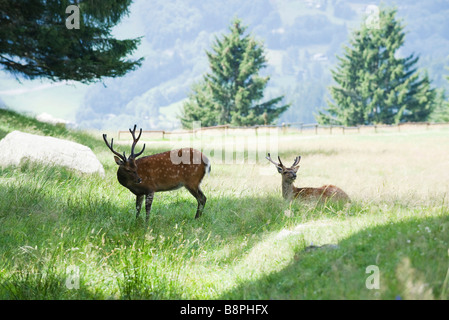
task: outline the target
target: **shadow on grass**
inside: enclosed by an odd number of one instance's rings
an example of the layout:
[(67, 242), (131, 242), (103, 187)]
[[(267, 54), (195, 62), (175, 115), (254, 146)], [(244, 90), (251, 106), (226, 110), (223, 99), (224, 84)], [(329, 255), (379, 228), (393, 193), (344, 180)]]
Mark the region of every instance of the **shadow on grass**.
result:
[[(112, 187), (109, 179), (98, 182), (72, 173), (62, 168), (44, 168), (37, 166), (25, 166), (15, 171), (11, 169), (1, 171), (0, 203), (0, 297), (7, 299), (97, 299), (104, 298), (133, 299), (168, 299), (189, 297), (189, 288), (183, 288), (181, 273), (185, 264), (192, 264), (198, 259), (202, 265), (225, 266), (233, 263), (251, 250), (270, 233), (315, 217), (335, 214), (335, 208), (316, 208), (296, 204), (289, 206), (281, 197), (261, 194), (257, 196), (211, 195), (205, 190), (208, 199), (202, 218), (194, 219), (197, 202), (186, 190), (156, 194), (148, 227), (144, 224), (144, 212), (136, 221), (135, 214), (135, 197), (114, 180)], [(80, 266), (81, 278), (81, 290), (66, 290), (66, 268), (71, 265)]]
[(70, 275), (57, 274), (50, 270), (43, 272), (28, 271), (22, 269), (0, 280), (0, 286), (1, 298), (7, 300), (38, 300), (81, 299), (100, 299), (105, 297), (97, 295), (89, 290), (83, 283), (78, 283), (77, 280), (70, 278)]
[[(135, 212), (129, 213), (132, 203), (115, 201), (108, 195), (102, 196), (100, 189), (102, 185), (63, 168), (32, 166), (27, 165), (19, 168), (7, 168), (0, 171), (0, 246), (0, 299), (101, 299), (108, 298), (131, 299), (179, 297), (172, 279), (162, 275), (154, 276), (158, 271), (152, 264), (151, 256), (145, 260), (135, 259), (133, 244), (145, 235), (145, 228), (135, 220)], [(80, 268), (80, 285), (78, 289), (69, 290), (66, 285), (68, 277), (67, 268), (73, 265)], [(104, 285), (95, 278), (101, 278), (106, 269), (109, 275), (104, 279), (109, 283)], [(108, 290), (100, 290), (105, 286), (109, 286)], [(145, 262), (150, 262), (150, 267), (145, 266)], [(131, 258), (121, 252), (130, 253)]]
[[(26, 164), (19, 168), (7, 168), (0, 171), (0, 192), (2, 196), (0, 200), (0, 297), (6, 299), (98, 299), (111, 297), (121, 299), (170, 299), (182, 297), (182, 289), (176, 279), (182, 264), (178, 261), (202, 254), (206, 250), (215, 250), (229, 242), (239, 242), (243, 237), (254, 236), (248, 247), (257, 242), (257, 236), (280, 225), (276, 222), (280, 201), (275, 198), (260, 198), (209, 197), (204, 214), (200, 219), (194, 219), (197, 202), (187, 191), (158, 194), (154, 202), (148, 229), (144, 222), (144, 216), (135, 220), (135, 197), (117, 183), (117, 193), (110, 194), (113, 189), (105, 181), (98, 183), (92, 179), (88, 179), (62, 168)], [(71, 265), (80, 266), (81, 278), (80, 290), (68, 290), (65, 285), (67, 279), (66, 268)], [(105, 271), (111, 274), (108, 285), (93, 285), (87, 283), (95, 281), (95, 272), (100, 278)], [(245, 249), (235, 251), (235, 255), (240, 255)], [(89, 274), (86, 280), (85, 273)]]
[(9, 132), (5, 131), (1, 129), (0, 130), (0, 140), (4, 138)]
[[(297, 252), (289, 265), (280, 271), (269, 274), (253, 281), (248, 281), (222, 295), (219, 299), (434, 299), (448, 299), (447, 276), (448, 269), (449, 223), (447, 217), (422, 218), (368, 228), (340, 242), (337, 247), (325, 247), (314, 250), (301, 250)], [(367, 289), (366, 284), (367, 278), (374, 273), (367, 272), (366, 268), (372, 265), (379, 267), (379, 289)]]

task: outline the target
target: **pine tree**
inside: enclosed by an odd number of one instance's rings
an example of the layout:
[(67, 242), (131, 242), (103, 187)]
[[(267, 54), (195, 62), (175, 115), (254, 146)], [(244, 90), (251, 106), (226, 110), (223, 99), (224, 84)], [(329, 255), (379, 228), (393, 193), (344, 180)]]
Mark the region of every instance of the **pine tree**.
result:
[[(447, 98), (443, 89), (440, 89), (437, 94), (436, 105), (436, 106), (433, 112), (430, 117), (430, 120), (436, 122), (449, 122), (449, 101), (445, 99)], [(449, 76), (445, 78), (449, 81)], [(449, 70), (449, 68), (446, 69)]]
[(266, 61), (263, 44), (257, 41), (250, 35), (245, 34), (246, 28), (239, 19), (234, 19), (230, 28), (230, 34), (225, 35), (220, 39), (216, 38), (212, 46), (212, 52), (206, 52), (210, 64), (211, 72), (206, 73), (201, 82), (194, 85), (190, 97), (183, 107), (181, 122), (184, 127), (190, 127), (192, 121), (201, 121), (203, 126), (208, 126), (224, 124), (230, 124), (238, 126), (242, 126), (271, 123), (281, 115), (290, 105), (276, 106), (283, 100), (283, 96), (278, 97), (262, 102), (264, 95), (264, 91), (270, 78), (269, 76), (263, 77), (258, 74), (266, 65)]
[(402, 121), (426, 121), (435, 106), (436, 92), (430, 85), (430, 81), (427, 74), (422, 75), (417, 72), (416, 65), (419, 59), (412, 54), (405, 58), (398, 57), (398, 50), (403, 46), (405, 35), (402, 24), (395, 19), (396, 9), (384, 9), (379, 11), (379, 29), (364, 23), (360, 30), (355, 31), (350, 41), (350, 46), (346, 46), (343, 57), (338, 57), (339, 65), (331, 72), (336, 85), (330, 87), (330, 91), (333, 101), (328, 101), (327, 113), (319, 112), (317, 121), (324, 124), (338, 124), (349, 125), (383, 123), (387, 124), (398, 123)]
[(211, 126), (216, 125), (219, 113), (219, 110), (216, 109), (217, 105), (212, 102), (212, 96), (210, 92), (210, 88), (204, 83), (197, 83), (192, 86), (192, 91), (189, 96), (189, 99), (184, 103), (183, 108), (183, 117), (180, 118), (182, 127), (185, 128), (192, 128), (193, 122), (201, 122), (201, 126)]
[[(74, 80), (87, 83), (97, 81), (104, 77), (119, 77), (140, 66), (142, 60), (125, 60), (124, 58), (136, 49), (141, 39), (134, 39), (116, 40), (111, 35), (111, 29), (128, 11), (131, 0), (98, 0), (94, 1), (44, 0), (28, 0), (24, 1), (6, 0), (0, 0), (0, 64), (7, 72), (30, 79), (41, 78), (48, 78), (55, 81), (62, 80)], [(78, 5), (79, 11), (79, 28), (72, 29), (66, 28), (66, 19), (71, 16), (65, 11), (69, 5)]]

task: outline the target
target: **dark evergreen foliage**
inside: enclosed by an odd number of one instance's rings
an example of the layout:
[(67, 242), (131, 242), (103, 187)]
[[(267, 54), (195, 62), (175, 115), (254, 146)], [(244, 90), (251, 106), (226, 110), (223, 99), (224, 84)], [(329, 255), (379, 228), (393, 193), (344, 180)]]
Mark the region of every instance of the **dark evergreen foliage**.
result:
[(283, 95), (264, 102), (264, 91), (270, 78), (269, 76), (262, 77), (258, 74), (266, 65), (266, 61), (263, 44), (257, 41), (253, 36), (245, 34), (246, 28), (239, 19), (234, 19), (230, 28), (230, 33), (220, 39), (216, 38), (211, 52), (206, 52), (210, 65), (211, 71), (204, 76), (201, 82), (194, 85), (188, 101), (184, 104), (181, 119), (182, 125), (187, 128), (191, 127), (193, 121), (201, 121), (202, 126), (210, 126), (224, 124), (230, 124), (238, 126), (245, 126), (261, 124), (270, 124), (280, 116), (290, 105), (277, 106), (283, 99)]
[(343, 57), (338, 57), (338, 66), (331, 72), (336, 85), (330, 87), (330, 93), (333, 100), (328, 102), (327, 112), (320, 112), (316, 119), (321, 123), (350, 125), (382, 123), (388, 124), (411, 121), (426, 121), (435, 107), (437, 93), (435, 89), (431, 88), (428, 75), (419, 73), (416, 66), (419, 58), (413, 54), (404, 58), (399, 57), (398, 50), (403, 46), (405, 35), (401, 22), (395, 19), (396, 9), (382, 9), (379, 13), (379, 24), (373, 25), (363, 23), (361, 28), (353, 33), (349, 46), (346, 45)]
[[(134, 51), (138, 45), (141, 39), (134, 39), (116, 40), (111, 35), (111, 29), (128, 11), (131, 0), (107, 0), (85, 1), (51, 0), (25, 0), (21, 1), (9, 0), (0, 0), (0, 64), (6, 70), (14, 74), (18, 78), (22, 76), (29, 79), (42, 78), (48, 78), (55, 81), (62, 80), (73, 80), (87, 83), (97, 81), (104, 77), (119, 77), (140, 66), (142, 60), (128, 60), (124, 58)], [(66, 8), (70, 5), (78, 5), (80, 9), (80, 29), (70, 29), (66, 27), (66, 19), (71, 15), (66, 13)]]

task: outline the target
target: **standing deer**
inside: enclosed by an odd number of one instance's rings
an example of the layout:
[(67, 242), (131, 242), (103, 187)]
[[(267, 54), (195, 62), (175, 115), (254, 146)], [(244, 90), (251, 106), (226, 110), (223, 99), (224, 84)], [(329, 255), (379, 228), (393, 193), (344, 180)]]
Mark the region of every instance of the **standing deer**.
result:
[(145, 197), (146, 223), (148, 222), (155, 191), (156, 192), (169, 191), (184, 187), (196, 198), (198, 205), (195, 218), (199, 218), (203, 211), (206, 201), (206, 197), (200, 189), (200, 184), (205, 174), (210, 172), (211, 167), (209, 159), (199, 151), (191, 148), (178, 149), (135, 159), (142, 154), (145, 148), (145, 144), (140, 152), (135, 154), (134, 149), (142, 134), (142, 128), (137, 138), (135, 137), (136, 125), (133, 130), (129, 129), (133, 139), (130, 156), (127, 159), (124, 152), (122, 155), (113, 149), (113, 138), (109, 145), (106, 134), (103, 134), (103, 139), (110, 150), (115, 154), (114, 159), (118, 166), (117, 177), (120, 184), (129, 189), (132, 193), (136, 195), (136, 207), (137, 211), (136, 218), (138, 218), (140, 213), (144, 197)]
[(299, 164), (301, 156), (296, 157), (292, 166), (288, 168), (283, 165), (280, 157), (278, 157), (279, 163), (274, 162), (271, 158), (270, 154), (265, 158), (275, 165), (278, 171), (282, 176), (282, 194), (284, 199), (289, 200), (295, 199), (297, 198), (306, 200), (310, 199), (323, 200), (325, 201), (329, 200), (345, 202), (350, 202), (349, 196), (341, 189), (333, 185), (325, 185), (319, 188), (313, 188), (309, 187), (301, 188), (296, 188), (293, 184), (297, 176), (297, 172), (299, 168)]

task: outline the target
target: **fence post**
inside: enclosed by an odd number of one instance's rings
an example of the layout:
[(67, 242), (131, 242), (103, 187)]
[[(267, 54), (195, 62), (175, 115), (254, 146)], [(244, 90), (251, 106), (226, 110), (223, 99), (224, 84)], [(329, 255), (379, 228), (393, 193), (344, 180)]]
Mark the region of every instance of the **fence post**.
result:
[(318, 124), (315, 124), (315, 133), (317, 136), (318, 132)]

